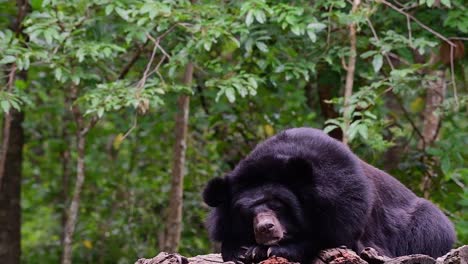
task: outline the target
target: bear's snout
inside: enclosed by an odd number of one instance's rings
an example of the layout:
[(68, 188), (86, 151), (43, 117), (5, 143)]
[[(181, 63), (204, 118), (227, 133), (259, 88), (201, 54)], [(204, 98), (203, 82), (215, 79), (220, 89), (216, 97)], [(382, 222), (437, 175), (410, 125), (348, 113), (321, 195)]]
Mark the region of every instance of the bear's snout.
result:
[(269, 211), (259, 213), (255, 215), (253, 222), (255, 239), (258, 244), (265, 245), (272, 245), (277, 243), (283, 238), (284, 232), (283, 228), (274, 212), (269, 210)]

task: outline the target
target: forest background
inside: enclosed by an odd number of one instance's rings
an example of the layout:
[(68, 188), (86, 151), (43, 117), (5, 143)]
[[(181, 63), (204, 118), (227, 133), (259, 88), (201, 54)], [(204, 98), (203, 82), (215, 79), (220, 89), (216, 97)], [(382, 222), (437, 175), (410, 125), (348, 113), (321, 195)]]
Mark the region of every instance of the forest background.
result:
[(134, 0), (1, 0), (0, 5), (0, 114), (2, 118), (0, 168), (0, 259), (6, 263), (132, 263), (139, 257), (151, 257), (161, 250), (176, 250), (185, 255), (203, 254), (213, 250), (203, 225), (208, 208), (202, 203), (200, 193), (208, 179), (225, 174), (260, 141), (286, 128), (301, 126), (324, 128), (332, 136), (347, 143), (362, 159), (392, 174), (418, 194), (435, 202), (455, 223), (459, 244), (468, 244), (468, 179), (467, 58), (465, 51), (468, 34), (468, 9), (465, 0), (352, 0), (278, 1), (255, 0), (238, 1)]

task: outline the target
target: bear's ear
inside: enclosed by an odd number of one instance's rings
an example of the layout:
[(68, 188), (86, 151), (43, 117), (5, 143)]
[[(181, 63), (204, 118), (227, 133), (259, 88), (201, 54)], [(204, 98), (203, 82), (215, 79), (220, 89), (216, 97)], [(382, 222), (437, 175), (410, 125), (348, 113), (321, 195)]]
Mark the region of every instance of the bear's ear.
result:
[(211, 207), (216, 207), (223, 203), (227, 200), (228, 194), (229, 191), (227, 182), (225, 178), (217, 177), (212, 179), (211, 179), (208, 183), (203, 192), (203, 198), (205, 203)]
[(313, 181), (313, 170), (311, 164), (304, 159), (299, 157), (290, 157), (286, 162), (286, 173), (290, 176), (290, 180), (297, 183), (309, 183)]

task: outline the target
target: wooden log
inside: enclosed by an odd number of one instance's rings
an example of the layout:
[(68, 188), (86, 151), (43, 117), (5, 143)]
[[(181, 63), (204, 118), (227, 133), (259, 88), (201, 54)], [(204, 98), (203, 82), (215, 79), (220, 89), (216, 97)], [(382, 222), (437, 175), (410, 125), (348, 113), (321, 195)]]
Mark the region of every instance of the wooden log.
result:
[[(372, 248), (366, 248), (358, 255), (352, 250), (345, 248), (334, 248), (321, 251), (316, 259), (311, 264), (468, 264), (468, 244), (452, 251), (436, 260), (430, 256), (419, 254), (390, 258), (379, 254), (378, 251)], [(134, 264), (218, 264), (222, 263), (231, 264), (238, 264), (233, 262), (223, 262), (222, 258), (220, 254), (213, 254), (203, 255), (187, 258), (178, 254), (171, 254), (163, 252), (151, 259), (140, 259)], [(258, 264), (299, 264), (291, 262), (284, 258), (274, 256)]]
[(320, 252), (318, 257), (311, 263), (316, 264), (324, 264), (322, 263), (329, 264), (369, 264), (362, 259), (353, 251), (344, 247), (340, 248), (335, 248), (324, 250)]
[(468, 245), (464, 245), (464, 246), (452, 250), (444, 256), (440, 257), (436, 259), (437, 264), (468, 264)]

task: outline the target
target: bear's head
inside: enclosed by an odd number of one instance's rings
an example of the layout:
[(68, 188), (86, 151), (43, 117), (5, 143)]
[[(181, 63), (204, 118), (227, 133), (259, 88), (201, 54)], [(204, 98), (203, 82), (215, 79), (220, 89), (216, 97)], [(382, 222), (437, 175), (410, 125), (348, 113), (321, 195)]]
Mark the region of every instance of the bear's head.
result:
[[(216, 218), (214, 224), (228, 230), (222, 233), (230, 233), (229, 238), (237, 237), (248, 242), (264, 245), (273, 245), (300, 236), (305, 222), (304, 209), (301, 204), (300, 199), (295, 193), (296, 186), (309, 182), (312, 177), (307, 177), (311, 172), (311, 168), (302, 160), (281, 156), (263, 158), (261, 162), (256, 162), (249, 164), (244, 164), (241, 169), (235, 170), (223, 178), (218, 177), (209, 181), (203, 193), (205, 203), (218, 210), (223, 210), (223, 213), (217, 215), (227, 216), (222, 219)], [(223, 240), (222, 235), (215, 235), (216, 240)], [(215, 230), (218, 234), (221, 230)]]

